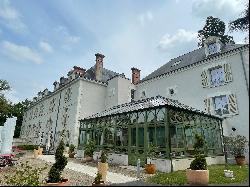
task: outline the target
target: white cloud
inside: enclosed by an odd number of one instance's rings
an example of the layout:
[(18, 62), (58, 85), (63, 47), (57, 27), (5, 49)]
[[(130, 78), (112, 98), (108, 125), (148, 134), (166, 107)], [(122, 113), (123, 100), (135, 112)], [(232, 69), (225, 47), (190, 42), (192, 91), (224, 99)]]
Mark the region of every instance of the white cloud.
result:
[(4, 24), (7, 27), (17, 32), (23, 32), (27, 29), (26, 25), (22, 22), (21, 17), (22, 17), (20, 13), (13, 7), (11, 5), (9, 0), (4, 0), (0, 1), (0, 23)]
[(182, 54), (190, 51), (197, 47), (197, 43), (198, 41), (196, 32), (188, 31), (187, 31), (183, 29), (179, 29), (176, 34), (171, 36), (168, 33), (163, 36), (158, 45), (158, 49), (166, 54), (170, 57), (176, 57)]
[(140, 14), (137, 18), (139, 22), (141, 25), (145, 25), (147, 21), (148, 22), (149, 22), (153, 20), (153, 16), (151, 12), (149, 11), (145, 12), (147, 13)]
[(33, 63), (40, 64), (44, 62), (38, 53), (34, 51), (30, 48), (26, 46), (18, 45), (7, 41), (3, 41), (0, 46), (1, 48), (2, 53), (11, 58), (17, 61), (26, 61), (35, 62)]
[(243, 3), (240, 2), (240, 0), (193, 0), (192, 5), (192, 14), (197, 17), (205, 18), (209, 16), (217, 17), (221, 19), (227, 19), (223, 21), (229, 21), (239, 15), (242, 10)]
[(39, 44), (39, 46), (42, 50), (46, 52), (51, 53), (54, 51), (52, 46), (47, 42), (43, 41), (42, 40)]

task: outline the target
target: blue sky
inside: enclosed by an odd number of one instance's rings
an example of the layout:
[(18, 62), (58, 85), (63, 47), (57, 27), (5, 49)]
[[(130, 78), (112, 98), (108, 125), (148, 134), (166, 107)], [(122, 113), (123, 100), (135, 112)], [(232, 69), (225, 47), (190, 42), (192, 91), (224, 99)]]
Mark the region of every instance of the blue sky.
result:
[[(15, 102), (34, 97), (38, 91), (42, 91), (46, 88), (53, 90), (53, 82), (62, 76), (66, 76), (68, 71), (75, 65), (87, 69), (95, 64), (95, 53), (99, 52), (105, 55), (104, 64), (105, 68), (124, 74), (131, 79), (131, 67), (136, 67), (140, 69), (142, 78), (173, 58), (197, 48), (197, 31), (203, 28), (207, 16), (219, 17), (226, 23), (237, 18), (243, 9), (244, 0), (130, 0), (36, 0), (0, 0), (0, 79), (5, 79), (10, 83), (12, 90), (6, 94), (11, 101)], [(244, 43), (245, 32), (228, 33), (233, 36), (236, 43)]]

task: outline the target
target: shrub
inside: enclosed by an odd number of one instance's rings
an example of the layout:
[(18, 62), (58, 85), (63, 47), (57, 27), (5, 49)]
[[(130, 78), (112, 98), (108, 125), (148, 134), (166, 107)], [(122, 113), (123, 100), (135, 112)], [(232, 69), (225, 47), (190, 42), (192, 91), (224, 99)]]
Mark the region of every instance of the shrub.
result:
[(207, 169), (207, 165), (204, 153), (204, 150), (205, 142), (203, 137), (197, 134), (195, 136), (195, 142), (194, 146), (195, 154), (195, 159), (191, 162), (190, 167), (190, 169), (195, 170), (205, 170)]
[(17, 148), (23, 150), (31, 150), (38, 149), (38, 145), (18, 145)]
[(101, 157), (101, 162), (104, 163), (108, 162), (107, 161), (107, 155), (106, 151), (102, 150), (101, 155), (100, 159)]
[(69, 153), (73, 153), (75, 149), (76, 146), (72, 144), (70, 144), (69, 149)]
[(64, 147), (64, 142), (61, 140), (56, 150), (55, 157), (55, 162), (52, 166), (49, 172), (48, 177), (48, 181), (46, 182), (53, 183), (61, 182), (62, 180), (61, 174), (63, 170), (67, 164), (67, 158), (63, 155)]
[(19, 186), (38, 186), (43, 182), (40, 182), (39, 177), (41, 175), (42, 171), (46, 169), (47, 167), (34, 168), (28, 164), (28, 162), (27, 160), (25, 164), (23, 163), (20, 164), (21, 167), (17, 167), (16, 170), (13, 175), (8, 176), (4, 176), (6, 180), (6, 184), (10, 185)]
[(104, 181), (101, 181), (102, 177), (102, 175), (98, 172), (94, 180), (95, 185), (96, 184), (99, 184)]
[(93, 155), (93, 153), (95, 149), (95, 141), (91, 140), (90, 139), (86, 145), (85, 144), (84, 152), (85, 156), (89, 156), (92, 157)]
[(247, 138), (245, 136), (237, 135), (233, 135), (232, 132), (229, 136), (225, 136), (224, 138), (224, 142), (227, 147), (229, 148), (230, 152), (231, 153), (236, 157), (244, 156), (244, 154), (246, 151), (246, 147), (248, 144)]

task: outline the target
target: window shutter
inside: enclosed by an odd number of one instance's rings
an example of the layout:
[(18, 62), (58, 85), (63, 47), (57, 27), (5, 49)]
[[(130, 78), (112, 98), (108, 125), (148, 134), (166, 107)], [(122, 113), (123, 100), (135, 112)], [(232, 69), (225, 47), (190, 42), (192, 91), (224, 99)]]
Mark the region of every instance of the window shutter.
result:
[(228, 105), (229, 111), (232, 115), (233, 114), (238, 114), (238, 110), (236, 96), (235, 94), (232, 94), (228, 95), (228, 101), (229, 107)]
[(207, 98), (204, 100), (205, 106), (205, 111), (209, 114), (211, 114), (211, 98)]
[(223, 68), (225, 76), (225, 82), (231, 82), (232, 80), (232, 74), (231, 67), (229, 63), (225, 63), (227, 64), (223, 64)]
[(208, 75), (208, 71), (206, 70), (205, 70), (201, 73), (202, 81), (202, 86), (204, 87), (208, 87), (209, 85)]

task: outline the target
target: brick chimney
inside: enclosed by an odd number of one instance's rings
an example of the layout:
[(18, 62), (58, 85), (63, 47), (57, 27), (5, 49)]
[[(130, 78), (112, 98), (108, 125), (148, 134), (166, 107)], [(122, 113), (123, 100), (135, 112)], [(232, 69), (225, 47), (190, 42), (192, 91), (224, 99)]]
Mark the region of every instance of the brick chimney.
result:
[(138, 69), (133, 67), (132, 69), (131, 67), (132, 73), (132, 82), (133, 84), (137, 84), (140, 80), (140, 71), (142, 71)]
[(76, 66), (72, 67), (74, 68), (73, 72), (80, 75), (81, 76), (83, 76), (85, 73), (86, 71), (87, 70), (80, 67)]
[(101, 81), (102, 79), (103, 65), (103, 59), (105, 56), (99, 53), (97, 53), (96, 55), (95, 53), (96, 59), (95, 76), (96, 80)]

